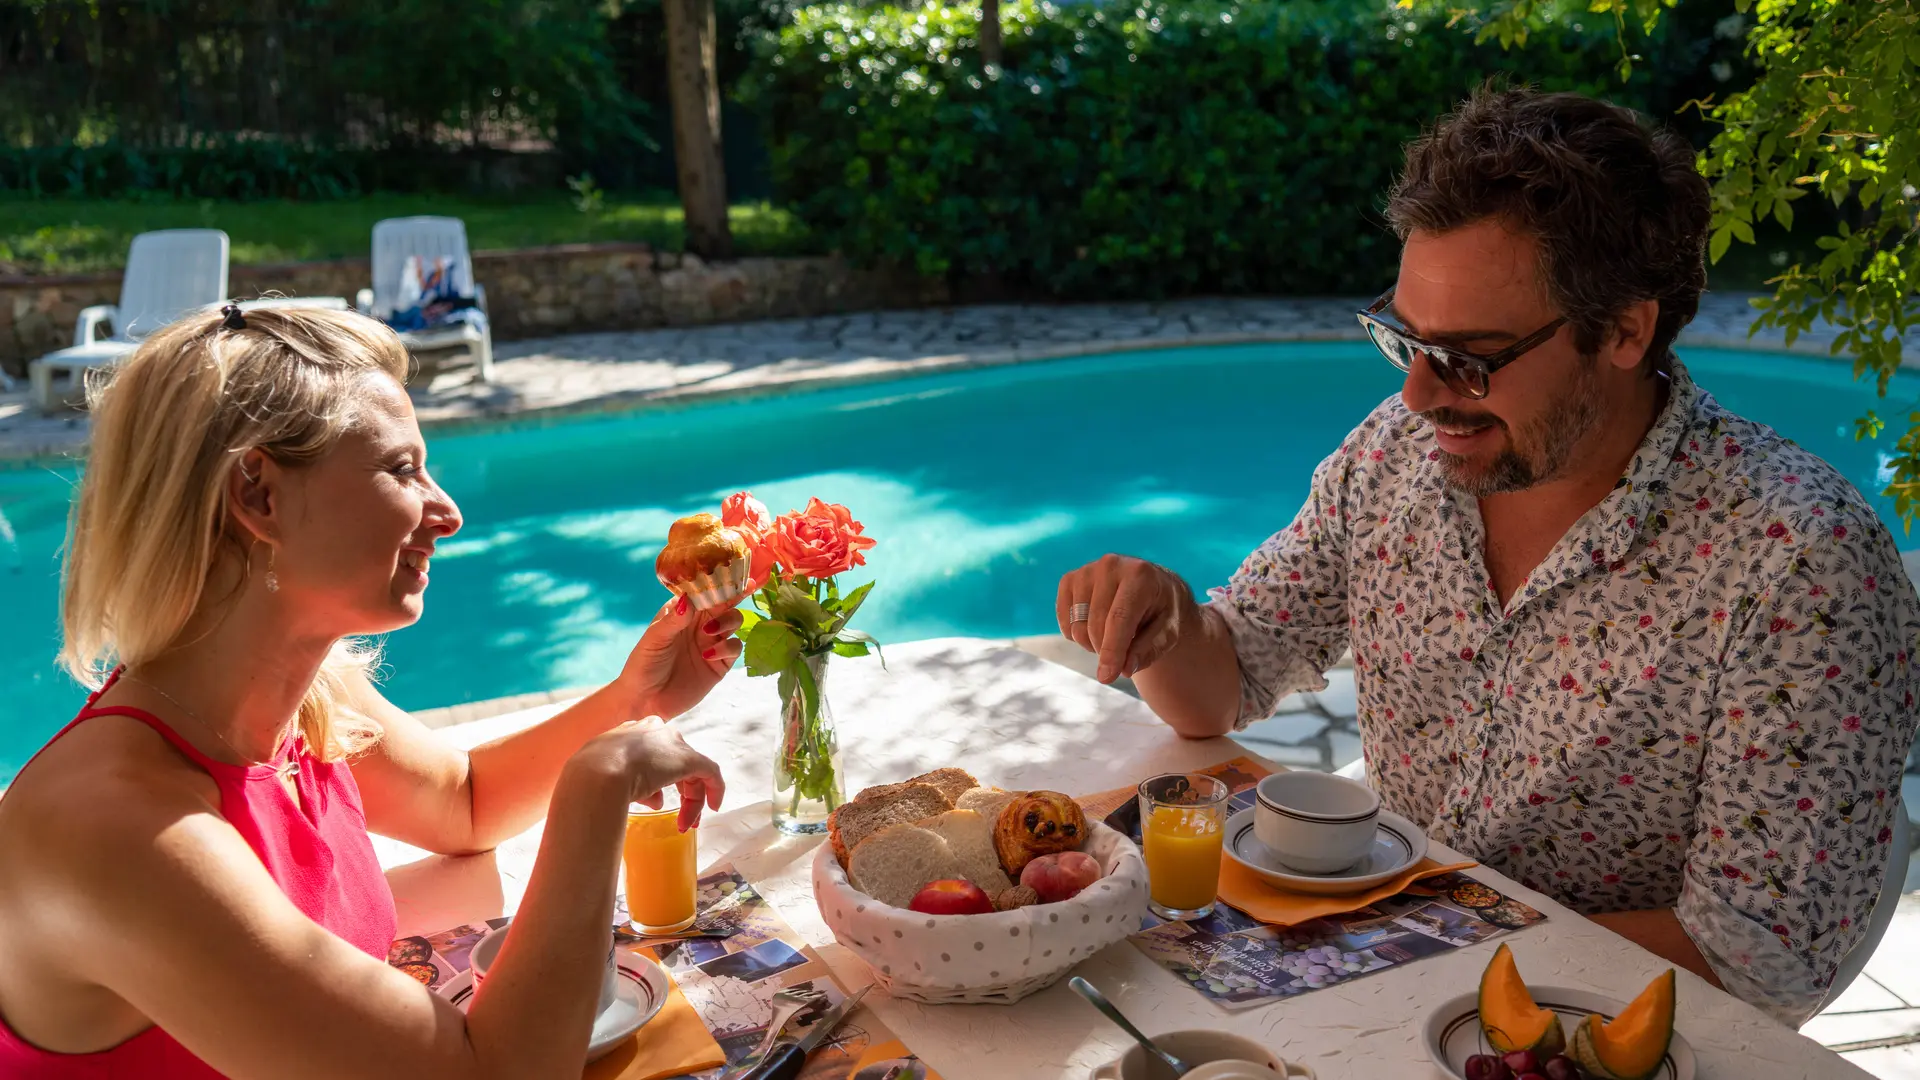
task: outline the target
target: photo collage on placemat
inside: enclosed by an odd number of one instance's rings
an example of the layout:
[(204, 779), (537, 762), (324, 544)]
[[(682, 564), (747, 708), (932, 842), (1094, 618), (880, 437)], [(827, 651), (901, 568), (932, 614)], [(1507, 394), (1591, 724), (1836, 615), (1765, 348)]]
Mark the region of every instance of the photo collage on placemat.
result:
[[(1225, 1009), (1239, 1010), (1314, 991), (1384, 969), (1484, 941), (1545, 920), (1546, 915), (1460, 872), (1417, 880), (1400, 893), (1351, 912), (1283, 927), (1268, 925), (1222, 902), (1208, 918), (1185, 923), (1165, 922), (1148, 913), (1132, 942), (1152, 959), (1189, 981), (1198, 991)], [(1139, 843), (1141, 839), (1138, 803), (1129, 788), (1081, 798), (1083, 808)], [(1223, 779), (1230, 787), (1229, 815), (1254, 805), (1254, 785), (1269, 771), (1250, 758), (1239, 758), (1197, 771)]]
[[(709, 869), (699, 880), (697, 929), (729, 931), (725, 938), (663, 939), (652, 948), (725, 1054), (726, 1067), (686, 1075), (711, 1080), (747, 1062), (761, 1043), (772, 1015), (775, 992), (792, 987), (821, 990), (826, 1000), (810, 1008), (821, 1013), (846, 998), (824, 964), (765, 899), (728, 864)], [(842, 1023), (808, 1059), (800, 1080), (939, 1080), (939, 1076), (916, 1057), (865, 1008)], [(444, 987), (467, 968), (467, 954), (484, 933), (510, 920), (498, 919), (425, 936), (396, 940), (388, 961), (432, 987)], [(616, 904), (616, 922), (623, 925), (628, 917), (623, 905)], [(787, 1025), (788, 1032), (797, 1031), (804, 1012)]]

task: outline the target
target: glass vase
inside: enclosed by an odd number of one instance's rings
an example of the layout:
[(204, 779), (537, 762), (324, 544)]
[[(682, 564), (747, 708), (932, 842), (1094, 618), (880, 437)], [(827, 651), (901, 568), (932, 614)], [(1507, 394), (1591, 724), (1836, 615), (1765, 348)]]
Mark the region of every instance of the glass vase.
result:
[(778, 677), (782, 720), (773, 771), (773, 818), (779, 831), (792, 835), (820, 834), (826, 831), (828, 815), (845, 801), (839, 745), (831, 710), (825, 695), (825, 679), (830, 652), (802, 657)]

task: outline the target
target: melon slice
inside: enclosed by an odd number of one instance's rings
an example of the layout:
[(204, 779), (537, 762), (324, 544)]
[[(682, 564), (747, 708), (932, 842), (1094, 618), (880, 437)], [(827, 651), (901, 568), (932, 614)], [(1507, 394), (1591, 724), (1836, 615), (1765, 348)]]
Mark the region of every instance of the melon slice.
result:
[(1675, 1013), (1675, 973), (1670, 969), (1650, 983), (1611, 1023), (1589, 1014), (1575, 1029), (1569, 1054), (1582, 1069), (1597, 1080), (1646, 1080), (1654, 1075), (1665, 1058), (1672, 1038)]
[(1482, 976), (1478, 998), (1479, 1019), (1488, 1045), (1501, 1054), (1528, 1049), (1541, 1059), (1560, 1053), (1566, 1044), (1560, 1016), (1556, 1012), (1536, 1005), (1521, 978), (1509, 947), (1502, 942)]

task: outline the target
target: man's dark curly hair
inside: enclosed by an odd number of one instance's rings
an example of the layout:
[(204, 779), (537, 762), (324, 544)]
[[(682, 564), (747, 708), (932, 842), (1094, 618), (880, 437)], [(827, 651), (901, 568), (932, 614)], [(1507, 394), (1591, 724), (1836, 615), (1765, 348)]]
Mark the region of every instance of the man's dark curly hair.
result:
[(1490, 83), (1406, 146), (1406, 167), (1389, 196), (1385, 215), (1403, 241), (1413, 229), (1439, 233), (1492, 217), (1537, 240), (1548, 296), (1570, 323), (1575, 347), (1591, 356), (1613, 335), (1620, 312), (1646, 298), (1659, 301), (1659, 313), (1644, 367), (1665, 372), (1669, 349), (1681, 328), (1695, 316), (1705, 283), (1704, 249), (1710, 213), (1708, 184), (1694, 166), (1695, 152), (1681, 136), (1647, 124), (1631, 110), (1578, 94), (1495, 87)]

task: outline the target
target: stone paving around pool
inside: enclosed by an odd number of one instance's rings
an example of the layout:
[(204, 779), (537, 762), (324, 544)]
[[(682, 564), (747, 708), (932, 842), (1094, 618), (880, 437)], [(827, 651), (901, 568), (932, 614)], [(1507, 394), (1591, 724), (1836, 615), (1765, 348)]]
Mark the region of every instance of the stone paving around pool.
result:
[[(462, 366), (443, 371), (412, 392), (423, 424), (433, 428), (511, 417), (662, 405), (721, 395), (776, 393), (809, 384), (887, 378), (939, 370), (1010, 363), (1128, 349), (1272, 341), (1358, 339), (1362, 334), (1352, 313), (1368, 301), (1359, 297), (1322, 299), (1213, 299), (1158, 303), (1059, 305), (980, 305), (631, 332), (581, 334), (501, 343), (496, 348), (496, 382), (475, 384)], [(45, 418), (32, 411), (21, 386), (0, 394), (0, 460), (66, 456), (82, 451), (87, 431), (84, 414)], [(1746, 336), (1753, 317), (1748, 294), (1710, 294), (1681, 341), (1692, 345), (1786, 348), (1781, 334)], [(1792, 351), (1824, 355), (1831, 331), (1802, 336)], [(1909, 362), (1920, 363), (1920, 343), (1909, 350)]]

